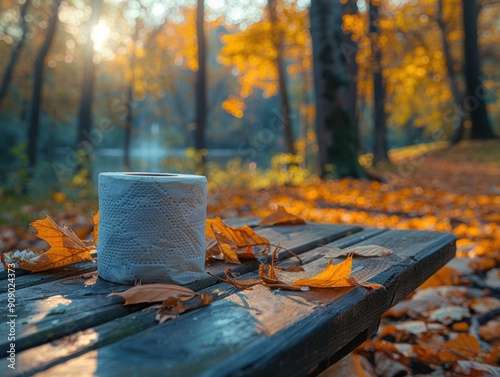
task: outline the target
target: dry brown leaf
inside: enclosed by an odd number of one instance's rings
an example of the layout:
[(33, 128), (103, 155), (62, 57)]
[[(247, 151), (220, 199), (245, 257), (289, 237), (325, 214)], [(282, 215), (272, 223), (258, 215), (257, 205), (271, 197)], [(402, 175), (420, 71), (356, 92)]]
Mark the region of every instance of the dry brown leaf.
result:
[(230, 269), (231, 268), (226, 268), (224, 272), (225, 278), (225, 279), (212, 274), (209, 271), (209, 275), (210, 275), (217, 279), (221, 281), (226, 282), (240, 289), (247, 289), (255, 285), (261, 284), (265, 284), (264, 283), (261, 279), (235, 279), (229, 275)]
[(327, 250), (327, 254), (329, 258), (343, 257), (350, 255), (362, 257), (382, 257), (391, 254), (393, 250), (380, 246), (376, 245), (372, 245), (358, 246), (355, 245), (344, 249), (322, 246)]
[(276, 266), (275, 268), (283, 271), (290, 272), (303, 272), (304, 270), (304, 268), (298, 265), (293, 264), (286, 268), (280, 266)]
[(286, 210), (282, 205), (278, 205), (277, 211), (269, 215), (260, 221), (260, 225), (269, 225), (267, 226), (276, 225), (301, 224), (305, 224), (305, 220), (298, 216), (290, 213), (286, 211)]
[(19, 268), (35, 272), (46, 270), (71, 264), (87, 260), (93, 260), (91, 253), (95, 251), (95, 247), (89, 246), (84, 242), (69, 228), (65, 226), (61, 227), (54, 222), (48, 215), (45, 219), (36, 221), (31, 224), (37, 231), (36, 236), (41, 239), (45, 240), (50, 246), (48, 250), (35, 254), (27, 260), (17, 259), (13, 252), (5, 253), (5, 260), (17, 264)]
[(173, 297), (178, 298), (182, 301), (186, 301), (191, 299), (198, 295), (197, 293), (188, 288), (173, 284), (146, 284), (142, 285), (137, 285), (123, 292), (114, 292), (109, 294), (108, 296), (121, 296), (125, 301), (124, 305), (127, 305), (141, 303), (151, 303), (164, 301)]
[(199, 294), (193, 298), (188, 301), (183, 300), (178, 297), (171, 297), (165, 300), (162, 305), (158, 310), (155, 319), (161, 324), (166, 321), (170, 319), (174, 319), (181, 314), (189, 310), (195, 309), (204, 306), (209, 305), (213, 300), (212, 295), (208, 294)]

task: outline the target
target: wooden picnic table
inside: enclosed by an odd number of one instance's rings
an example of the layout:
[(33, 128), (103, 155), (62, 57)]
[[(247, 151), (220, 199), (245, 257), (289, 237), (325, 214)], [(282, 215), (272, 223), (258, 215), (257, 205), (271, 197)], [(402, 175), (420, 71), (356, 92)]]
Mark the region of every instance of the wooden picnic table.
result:
[[(214, 301), (208, 306), (190, 311), (160, 325), (155, 319), (155, 311), (147, 310), (145, 304), (124, 306), (121, 297), (107, 297), (109, 293), (126, 290), (128, 286), (111, 283), (97, 277), (95, 262), (85, 262), (41, 273), (18, 272), (16, 278), (16, 369), (11, 369), (5, 356), (9, 350), (7, 315), (0, 331), (0, 346), (3, 357), (0, 361), (0, 375), (5, 376), (30, 375), (55, 376), (304, 376), (317, 374), (353, 350), (376, 332), (383, 313), (407, 296), (455, 255), (455, 238), (449, 233), (410, 230), (364, 229), (358, 226), (310, 223), (303, 225), (291, 225), (255, 228), (257, 233), (301, 256), (304, 268), (323, 269), (329, 259), (327, 251), (319, 245), (345, 248), (354, 245), (378, 245), (392, 249), (393, 253), (385, 257), (354, 258), (352, 274), (359, 280), (382, 284), (386, 288), (370, 290), (360, 286), (337, 289), (314, 289), (304, 292), (273, 290), (260, 285), (248, 290), (239, 290), (210, 276), (188, 286), (196, 291), (214, 294)], [(249, 261), (233, 267), (243, 279), (256, 277), (259, 261)], [(221, 262), (213, 262), (206, 269), (220, 277), (228, 265)], [(285, 267), (297, 263), (297, 259), (283, 251), (277, 264)], [(7, 313), (7, 273), (2, 271), (2, 302)], [(237, 219), (227, 225), (243, 224), (245, 220)]]

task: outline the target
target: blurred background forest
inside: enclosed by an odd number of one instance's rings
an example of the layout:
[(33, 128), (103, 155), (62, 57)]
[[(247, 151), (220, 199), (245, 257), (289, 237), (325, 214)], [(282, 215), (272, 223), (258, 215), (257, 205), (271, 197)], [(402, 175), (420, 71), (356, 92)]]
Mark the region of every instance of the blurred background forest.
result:
[[(91, 192), (100, 171), (200, 172), (219, 185), (244, 184), (256, 189), (271, 184), (298, 184), (312, 176), (367, 177), (364, 170), (398, 157), (398, 148), (417, 145), (404, 151), (428, 151), (467, 139), (489, 139), (500, 133), (500, 79), (499, 60), (500, 2), (493, 0), (418, 0), (344, 1), (304, 0), (131, 0), (0, 0), (0, 195), (4, 198), (28, 194), (86, 195)], [(318, 52), (323, 42), (338, 54), (332, 61)], [(324, 117), (334, 107), (334, 118)], [(352, 151), (357, 161), (347, 161)], [(335, 66), (329, 77), (329, 65)]]

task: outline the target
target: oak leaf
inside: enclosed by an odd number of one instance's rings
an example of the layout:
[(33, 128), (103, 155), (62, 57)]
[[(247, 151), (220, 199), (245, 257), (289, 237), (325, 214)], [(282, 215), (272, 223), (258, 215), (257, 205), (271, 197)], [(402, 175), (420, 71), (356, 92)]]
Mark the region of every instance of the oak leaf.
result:
[(282, 205), (278, 205), (277, 211), (269, 215), (260, 221), (260, 225), (276, 225), (299, 224), (305, 224), (305, 220), (298, 216), (290, 213), (286, 211), (286, 210)]
[(143, 303), (151, 303), (164, 301), (173, 297), (178, 298), (182, 301), (186, 301), (191, 299), (198, 295), (197, 293), (188, 288), (173, 284), (146, 284), (142, 285), (137, 285), (125, 291), (111, 293), (107, 296), (121, 296), (125, 301), (124, 305)]
[(16, 258), (15, 252), (5, 253), (5, 260), (11, 263), (15, 263), (19, 268), (35, 272), (46, 270), (71, 264), (87, 260), (93, 260), (91, 253), (95, 252), (95, 247), (89, 245), (82, 240), (67, 226), (59, 227), (47, 214), (45, 219), (36, 221), (31, 224), (37, 231), (36, 236), (41, 239), (45, 240), (50, 246), (48, 250), (33, 254), (30, 258)]

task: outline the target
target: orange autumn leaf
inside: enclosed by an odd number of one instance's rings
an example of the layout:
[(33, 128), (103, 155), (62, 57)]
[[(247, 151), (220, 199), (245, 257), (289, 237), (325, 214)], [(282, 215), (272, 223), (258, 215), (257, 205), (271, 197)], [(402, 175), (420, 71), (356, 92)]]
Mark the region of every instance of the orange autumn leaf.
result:
[(458, 285), (460, 278), (460, 274), (455, 268), (444, 266), (440, 269), (433, 275), (422, 284), (419, 288), (422, 289), (432, 287), (447, 286), (451, 286)]
[(205, 236), (207, 244), (206, 248), (207, 256), (218, 260), (221, 254), (225, 262), (240, 264), (239, 259), (247, 259), (252, 258), (252, 252), (251, 247), (258, 246), (265, 246), (267, 250), (269, 247), (269, 241), (265, 238), (258, 235), (249, 226), (245, 225), (239, 228), (234, 227), (230, 227), (224, 224), (220, 218), (214, 219), (207, 219)]
[(114, 292), (109, 294), (108, 296), (121, 296), (125, 301), (124, 305), (127, 305), (141, 303), (151, 303), (164, 301), (173, 297), (186, 301), (191, 299), (198, 295), (198, 294), (188, 288), (173, 284), (146, 284), (142, 285), (137, 285), (123, 292)]
[[(48, 215), (45, 219), (36, 221), (31, 224), (37, 231), (36, 236), (41, 239), (45, 240), (51, 247), (47, 250), (36, 254), (32, 257), (26, 260), (18, 259), (20, 260), (11, 259), (11, 261), (17, 264), (19, 268), (35, 272), (46, 270), (71, 264), (87, 260), (93, 260), (91, 254), (96, 248), (92, 246), (89, 246), (83, 241), (69, 228), (65, 226), (61, 227), (54, 222)], [(8, 258), (14, 257), (10, 252), (4, 255)]]
[(331, 259), (329, 262), (327, 267), (319, 274), (312, 278), (302, 278), (292, 283), (292, 286), (305, 286), (315, 288), (335, 288), (348, 287), (360, 285), (370, 288), (375, 289), (383, 287), (379, 284), (373, 283), (360, 283), (351, 275), (352, 265), (352, 255), (349, 255), (345, 261), (337, 264), (333, 264)]
[(278, 205), (277, 211), (269, 215), (260, 221), (260, 225), (276, 225), (297, 224), (305, 224), (305, 220), (297, 216), (286, 211), (286, 210), (282, 205)]
[(241, 248), (249, 246), (265, 246), (269, 245), (269, 241), (265, 238), (260, 236), (254, 232), (254, 230), (247, 225), (238, 228), (225, 225), (219, 217), (215, 219), (207, 219), (206, 228), (206, 235), (211, 238), (215, 238), (214, 232), (218, 232), (236, 243), (236, 248)]
[(461, 358), (473, 358), (483, 352), (477, 338), (472, 335), (464, 333), (459, 333), (459, 335), (455, 338), (442, 343), (443, 350), (442, 348), (439, 353), (440, 357), (443, 357), (443, 354), (449, 354), (451, 359), (455, 356)]

